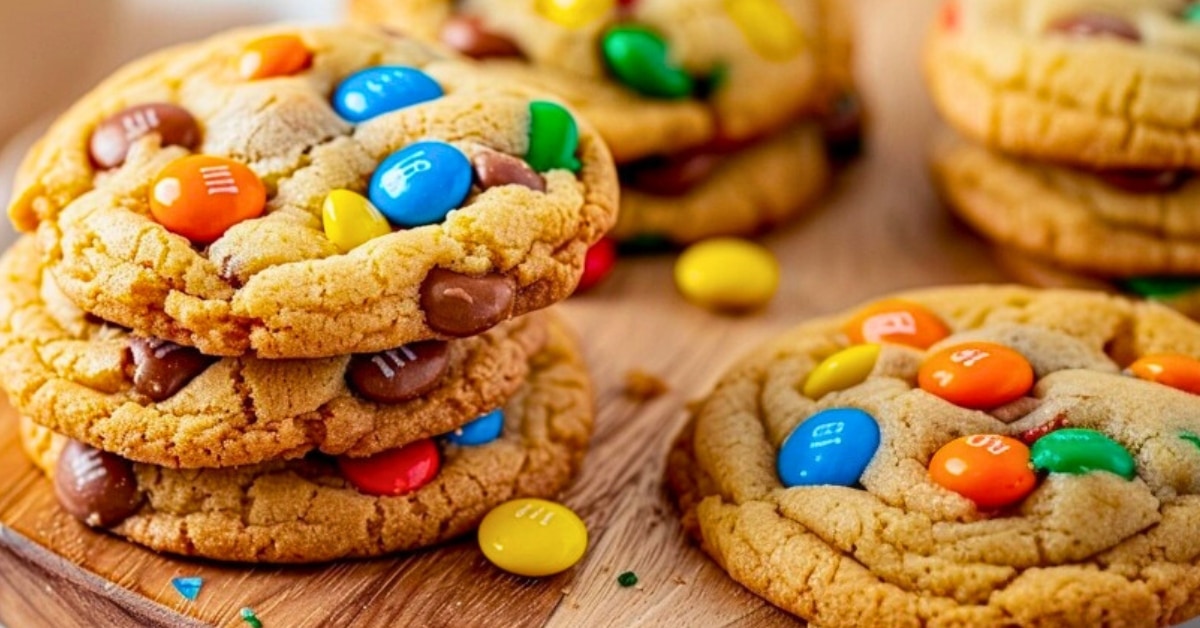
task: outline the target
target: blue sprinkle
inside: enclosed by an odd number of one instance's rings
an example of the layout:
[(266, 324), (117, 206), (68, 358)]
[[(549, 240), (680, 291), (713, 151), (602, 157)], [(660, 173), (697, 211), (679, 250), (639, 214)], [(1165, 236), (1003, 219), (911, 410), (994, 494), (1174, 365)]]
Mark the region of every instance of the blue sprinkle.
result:
[(174, 588), (181, 596), (190, 601), (196, 601), (203, 583), (203, 578), (199, 577), (178, 577), (172, 579), (171, 583)]

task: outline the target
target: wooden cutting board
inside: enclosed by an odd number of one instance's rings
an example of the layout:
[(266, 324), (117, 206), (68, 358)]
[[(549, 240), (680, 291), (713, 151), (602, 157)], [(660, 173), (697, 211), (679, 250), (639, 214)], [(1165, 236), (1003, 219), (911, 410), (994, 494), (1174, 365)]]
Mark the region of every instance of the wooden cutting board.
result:
[[(808, 317), (839, 310), (882, 293), (924, 285), (1001, 280), (982, 243), (949, 218), (936, 201), (926, 174), (925, 150), (936, 120), (923, 88), (918, 63), (919, 40), (937, 4), (931, 0), (859, 0), (859, 76), (872, 119), (868, 155), (842, 175), (830, 200), (808, 217), (763, 239), (783, 264), (783, 284), (767, 310), (741, 318), (722, 317), (687, 304), (673, 288), (671, 255), (623, 260), (614, 275), (597, 290), (561, 306), (582, 336), (598, 387), (597, 431), (580, 478), (561, 499), (585, 518), (590, 534), (589, 551), (578, 567), (541, 581), (505, 575), (485, 561), (472, 539), (398, 558), (295, 568), (230, 566), (158, 555), (84, 528), (58, 510), (50, 486), (22, 456), (11, 407), (0, 405), (0, 621), (12, 626), (139, 625), (147, 626), (244, 625), (237, 611), (251, 606), (265, 626), (494, 625), (498, 626), (789, 625), (794, 621), (732, 582), (679, 532), (678, 517), (661, 484), (664, 455), (685, 414), (685, 403), (703, 395), (727, 365), (764, 339)], [(655, 374), (670, 386), (667, 395), (640, 403), (623, 396), (624, 378), (633, 368)], [(170, 580), (181, 575), (205, 578), (198, 601), (188, 602), (172, 589)], [(635, 571), (641, 583), (624, 589), (615, 580), (624, 571)]]

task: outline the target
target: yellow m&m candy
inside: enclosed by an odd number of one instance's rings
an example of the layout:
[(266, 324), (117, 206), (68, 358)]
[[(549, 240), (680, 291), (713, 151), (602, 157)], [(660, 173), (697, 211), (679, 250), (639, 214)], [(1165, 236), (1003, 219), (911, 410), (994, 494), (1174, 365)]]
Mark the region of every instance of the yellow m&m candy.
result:
[(816, 400), (829, 393), (846, 389), (863, 382), (869, 375), (878, 359), (880, 348), (879, 344), (868, 343), (853, 346), (833, 354), (821, 362), (810, 374), (806, 380), (803, 389), (803, 395)]
[(330, 191), (323, 204), (322, 211), (323, 226), (327, 237), (343, 252), (347, 252), (372, 239), (390, 233), (392, 229), (385, 217), (364, 197), (354, 192), (343, 189)]
[(536, 0), (535, 6), (538, 13), (556, 23), (569, 28), (580, 28), (602, 17), (612, 10), (615, 4), (614, 0)]
[(726, 11), (755, 51), (764, 58), (774, 61), (784, 61), (795, 56), (803, 49), (805, 42), (805, 35), (795, 21), (780, 4), (778, 0), (724, 0), (724, 7)]
[(768, 249), (752, 242), (735, 238), (713, 238), (691, 245), (678, 259), (675, 266), (675, 280), (680, 291), (691, 301), (705, 307), (721, 310), (748, 310), (765, 305), (774, 295), (779, 283), (779, 268), (777, 262)]
[(478, 541), (481, 549), (488, 560), (501, 569), (518, 575), (536, 577), (552, 575), (568, 569), (580, 560), (587, 548), (588, 536), (585, 524), (573, 511), (558, 503), (534, 498), (523, 498), (509, 501), (491, 510), (482, 521), (478, 530)]

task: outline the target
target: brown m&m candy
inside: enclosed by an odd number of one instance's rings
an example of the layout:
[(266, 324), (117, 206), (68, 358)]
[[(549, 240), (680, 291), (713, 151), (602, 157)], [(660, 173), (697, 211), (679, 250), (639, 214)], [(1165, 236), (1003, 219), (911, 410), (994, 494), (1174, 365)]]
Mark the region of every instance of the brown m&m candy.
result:
[(90, 526), (97, 527), (115, 526), (138, 510), (142, 500), (133, 470), (130, 462), (114, 454), (93, 448), (72, 439), (64, 447), (59, 456), (54, 476), (55, 493), (61, 505), (68, 513)]
[(426, 314), (426, 322), (434, 331), (451, 336), (462, 337), (478, 334), (509, 318), (511, 314), (516, 294), (514, 281), (502, 275), (490, 275), (482, 277), (473, 277), (438, 268), (434, 268), (428, 273), (420, 289), (421, 305)]
[(172, 396), (217, 359), (204, 355), (194, 348), (182, 346), (165, 340), (153, 338), (130, 337), (129, 346), (134, 368), (132, 376), (135, 389), (158, 403)]
[(522, 57), (521, 51), (512, 40), (487, 30), (476, 16), (454, 16), (445, 22), (440, 32), (441, 42), (467, 56), (478, 59), (501, 57)]
[(128, 108), (102, 121), (93, 132), (89, 141), (89, 154), (93, 163), (99, 168), (108, 169), (117, 167), (124, 163), (132, 142), (150, 133), (160, 134), (162, 146), (175, 145), (194, 150), (200, 143), (200, 132), (197, 122), (187, 110), (169, 103), (149, 103)]
[(1124, 18), (1104, 13), (1082, 13), (1054, 20), (1048, 28), (1049, 31), (1079, 37), (1111, 37), (1138, 43), (1141, 39), (1140, 31), (1134, 25)]
[(1134, 194), (1164, 194), (1172, 192), (1178, 189), (1191, 178), (1192, 173), (1185, 170), (1110, 170), (1099, 173), (1100, 178), (1108, 184), (1121, 190)]
[(545, 182), (541, 175), (534, 171), (527, 162), (514, 156), (496, 151), (487, 150), (479, 153), (471, 160), (476, 180), (482, 189), (486, 190), (498, 186), (516, 184), (541, 192), (545, 192)]
[(652, 157), (641, 160), (622, 169), (622, 182), (632, 188), (651, 194), (666, 196), (676, 196), (685, 194), (712, 174), (720, 164), (724, 157), (722, 153), (703, 149), (668, 157)]
[(352, 388), (367, 399), (381, 403), (396, 403), (417, 397), (435, 388), (448, 367), (449, 361), (447, 343), (442, 341), (431, 341), (411, 344), (375, 354), (354, 355), (347, 370), (347, 378)]

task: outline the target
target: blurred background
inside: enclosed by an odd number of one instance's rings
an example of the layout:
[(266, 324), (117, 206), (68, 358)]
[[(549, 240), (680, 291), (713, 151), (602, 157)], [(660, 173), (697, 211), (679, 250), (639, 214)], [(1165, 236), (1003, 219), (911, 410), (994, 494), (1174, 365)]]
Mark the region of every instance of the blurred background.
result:
[[(62, 110), (120, 65), (147, 52), (175, 43), (197, 39), (234, 26), (279, 21), (301, 23), (331, 21), (339, 17), (341, 0), (0, 0), (0, 206), (6, 207), (11, 193), (12, 175), (25, 150)], [(7, 247), (14, 235), (7, 218), (0, 220), (0, 248)]]

